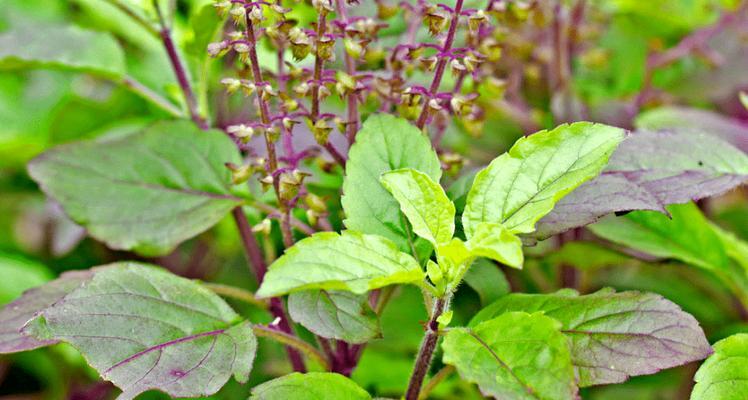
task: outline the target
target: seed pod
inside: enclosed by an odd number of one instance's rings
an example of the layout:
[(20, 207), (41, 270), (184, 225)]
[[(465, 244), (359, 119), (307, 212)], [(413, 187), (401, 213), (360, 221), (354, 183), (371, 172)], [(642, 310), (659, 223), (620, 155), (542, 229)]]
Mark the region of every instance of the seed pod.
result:
[(447, 25), (449, 21), (449, 17), (442, 9), (431, 6), (426, 12), (424, 19), (424, 24), (428, 27), (429, 31), (432, 36), (436, 36), (444, 30)]
[(304, 200), (307, 206), (312, 210), (320, 214), (323, 214), (327, 212), (327, 205), (323, 198), (312, 193), (308, 193), (305, 197)]
[(329, 137), (331, 130), (332, 132), (332, 127), (328, 125), (327, 121), (323, 119), (319, 119), (313, 124), (312, 124), (310, 128), (316, 141), (321, 145), (327, 144)]
[(334, 54), (334, 47), (335, 41), (331, 38), (327, 36), (324, 36), (317, 41), (317, 53), (319, 57), (323, 60), (328, 61), (332, 59)]
[(310, 53), (311, 49), (311, 41), (308, 35), (302, 30), (294, 26), (289, 32), (289, 40), (291, 44), (291, 48), (293, 56), (296, 61), (299, 61), (303, 59)]
[(484, 10), (478, 10), (477, 12), (471, 15), (468, 19), (468, 24), (470, 32), (475, 32), (479, 29), (481, 24), (487, 20)]
[(363, 48), (359, 42), (351, 38), (346, 38), (343, 40), (346, 53), (355, 60), (359, 59), (363, 52)]
[(237, 166), (228, 162), (227, 167), (231, 170), (232, 176), (232, 183), (235, 185), (241, 184), (245, 182), (250, 178), (254, 171), (253, 166), (248, 165)]

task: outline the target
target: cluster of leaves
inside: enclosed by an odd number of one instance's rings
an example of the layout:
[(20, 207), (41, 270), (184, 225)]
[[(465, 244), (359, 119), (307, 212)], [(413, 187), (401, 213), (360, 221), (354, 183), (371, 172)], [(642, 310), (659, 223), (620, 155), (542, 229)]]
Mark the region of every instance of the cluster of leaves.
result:
[[(721, 291), (732, 314), (748, 309), (748, 245), (743, 218), (716, 218), (708, 198), (732, 191), (745, 215), (742, 185), (748, 179), (747, 130), (739, 121), (689, 108), (663, 107), (639, 113), (672, 93), (667, 77), (680, 67), (695, 75), (706, 72), (677, 65), (679, 58), (710, 57), (711, 39), (746, 19), (746, 4), (727, 5), (722, 15), (678, 15), (658, 36), (669, 40), (708, 23), (667, 50), (650, 54), (634, 91), (605, 51), (624, 51), (615, 36), (646, 38), (627, 31), (625, 21), (655, 18), (650, 7), (617, 0), (599, 4), (494, 0), (478, 6), (472, 1), (350, 4), (343, 1), (190, 1), (184, 11), (167, 1), (75, 0), (82, 26), (112, 30), (110, 34), (51, 21), (34, 25), (16, 2), (0, 22), (0, 69), (16, 74), (2, 85), (33, 86), (35, 72), (78, 77), (71, 92), (103, 87), (128, 99), (115, 119), (146, 115), (90, 133), (91, 138), (55, 146), (59, 121), (50, 120), (38, 143), (22, 133), (9, 136), (8, 165), (28, 162), (27, 174), (58, 209), (44, 236), (67, 229), (67, 241), (44, 253), (55, 264), (89, 235), (92, 255), (62, 260), (96, 267), (53, 275), (45, 266), (0, 251), (0, 269), (12, 287), (0, 291), (0, 352), (17, 358), (44, 347), (85, 371), (115, 385), (127, 400), (154, 389), (172, 397), (247, 396), (253, 399), (369, 399), (381, 395), (427, 398), (573, 399), (607, 385), (706, 359), (695, 375), (692, 400), (748, 397), (748, 340), (742, 324), (706, 337), (705, 330), (726, 324), (698, 299), (708, 290)], [(500, 132), (491, 124), (506, 120), (525, 134), (505, 151), (476, 170), (464, 166), (481, 161), (464, 142), (477, 147)], [(242, 247), (251, 267), (216, 277), (203, 265), (211, 243), (224, 262)], [(676, 289), (663, 285), (664, 259), (698, 278)], [(59, 118), (72, 124), (85, 113), (69, 105)], [(613, 22), (600, 47), (589, 47), (608, 18)], [(603, 99), (631, 96), (626, 105), (600, 105)], [(610, 63), (614, 79), (595, 69), (595, 63)], [(110, 386), (89, 388), (89, 396), (107, 396)], [(615, 271), (638, 270), (633, 283)], [(20, 119), (35, 116), (18, 101)], [(616, 117), (604, 118), (605, 106), (613, 107)], [(86, 133), (102, 126), (80, 126)]]

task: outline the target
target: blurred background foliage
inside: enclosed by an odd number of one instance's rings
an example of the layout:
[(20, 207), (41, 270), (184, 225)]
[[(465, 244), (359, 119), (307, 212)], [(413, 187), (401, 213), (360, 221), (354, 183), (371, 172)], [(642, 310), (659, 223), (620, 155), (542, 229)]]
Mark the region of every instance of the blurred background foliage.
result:
[[(24, 165), (34, 156), (55, 145), (76, 140), (126, 134), (173, 113), (144, 99), (144, 94), (127, 83), (130, 78), (176, 104), (183, 102), (163, 47), (156, 34), (136, 23), (115, 4), (124, 4), (140, 18), (151, 19), (154, 13), (150, 0), (3, 0), (0, 9), (0, 36), (8, 34), (0, 46), (25, 46), (23, 32), (53, 34), (79, 28), (96, 34), (71, 43), (85, 66), (76, 71), (47, 65), (27, 66), (0, 63), (0, 305), (6, 304), (25, 290), (52, 279), (65, 270), (79, 269), (137, 256), (115, 252), (91, 239), (40, 192), (28, 176)], [(529, 258), (525, 269), (486, 279), (476, 266), (474, 283), (461, 288), (455, 304), (455, 322), (464, 322), (483, 305), (509, 291), (550, 292), (564, 285), (563, 270), (575, 268), (582, 293), (608, 286), (661, 293), (697, 317), (712, 341), (736, 332), (748, 332), (748, 315), (720, 281), (702, 270), (674, 262), (642, 261), (583, 234), (555, 252), (558, 241), (548, 241), (528, 249)], [(713, 25), (739, 5), (737, 0), (594, 0), (580, 29), (584, 45), (572, 62), (573, 101), (583, 105), (585, 118), (631, 128), (634, 117), (627, 107), (646, 85), (648, 57), (654, 52), (676, 46), (685, 37)], [(745, 19), (724, 28), (709, 41), (713, 54), (687, 54), (653, 72), (650, 81), (659, 94), (640, 105), (645, 111), (667, 104), (696, 107), (729, 117), (726, 129), (746, 134), (748, 114), (738, 101), (738, 92), (748, 86), (748, 25)], [(110, 397), (112, 387), (99, 381), (77, 352), (62, 344), (28, 353), (0, 357), (0, 399), (96, 399)], [(397, 395), (405, 386), (423, 330), (417, 322), (427, 319), (420, 294), (411, 288), (401, 288), (381, 319), (385, 336), (368, 347), (352, 379), (377, 395)], [(444, 145), (478, 165), (498, 155), (529, 129), (547, 127), (561, 121), (554, 117), (554, 101), (544, 85), (540, 62), (553, 56), (540, 50), (532, 60), (520, 65), (529, 122), (497, 107), (478, 134), (468, 134), (460, 123), (448, 128)], [(174, 36), (190, 66), (202, 109), (211, 115), (228, 100), (220, 95), (221, 64), (208, 58), (204, 48), (222, 28), (209, 0), (178, 0), (174, 9)], [(232, 221), (228, 221), (184, 244), (171, 255), (151, 260), (181, 275), (254, 288)], [(695, 364), (613, 386), (587, 389), (582, 394), (585, 399), (687, 399)], [(748, 241), (748, 204), (744, 189), (700, 204), (710, 219)], [(269, 343), (262, 344), (251, 383), (261, 382), (290, 370), (279, 346)], [(451, 399), (481, 398), (475, 387), (450, 378), (433, 393), (434, 398)], [(322, 174), (309, 186), (321, 194), (336, 192), (341, 187), (341, 174)], [(248, 388), (231, 382), (214, 398), (227, 399), (247, 398)], [(295, 19), (308, 22), (314, 19), (313, 9), (302, 2), (293, 4)], [(396, 42), (404, 29), (395, 18), (381, 42)], [(242, 304), (232, 304), (256, 321), (267, 321), (268, 315)], [(272, 70), (274, 53), (268, 48), (260, 60)], [(270, 250), (281, 240), (275, 229), (264, 245)], [(216, 115), (217, 122), (239, 119), (240, 115)], [(359, 13), (373, 12), (368, 1), (362, 1)], [(229, 104), (228, 111), (240, 110), (243, 104)], [(500, 100), (495, 94), (486, 93), (488, 100)], [(156, 392), (142, 398), (161, 398)]]

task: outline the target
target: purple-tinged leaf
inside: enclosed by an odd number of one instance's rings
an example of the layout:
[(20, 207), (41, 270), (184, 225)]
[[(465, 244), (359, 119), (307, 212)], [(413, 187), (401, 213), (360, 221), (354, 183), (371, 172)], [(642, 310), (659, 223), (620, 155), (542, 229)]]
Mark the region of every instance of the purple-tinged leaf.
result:
[(112, 382), (123, 390), (119, 400), (132, 399), (142, 392), (152, 389), (160, 390), (174, 397), (195, 397), (212, 395), (220, 389), (232, 375), (240, 382), (247, 382), (255, 355), (256, 341), (250, 323), (244, 321), (219, 297), (196, 282), (179, 277), (159, 268), (135, 263), (117, 263), (95, 269), (91, 279), (44, 311), (26, 325), (23, 332), (41, 339), (64, 341), (76, 347), (103, 378)]
[(636, 128), (650, 130), (669, 130), (686, 133), (697, 134), (709, 134), (720, 138), (748, 154), (748, 126), (740, 121), (716, 113), (711, 111), (684, 107), (662, 107), (642, 114), (635, 120)]
[(629, 136), (618, 148), (611, 158), (604, 172), (598, 177), (584, 184), (561, 200), (551, 212), (539, 221), (536, 232), (532, 233), (533, 238), (543, 239), (576, 227), (585, 226), (608, 214), (639, 210), (647, 210), (665, 212), (665, 205), (686, 202), (720, 194), (739, 186), (748, 180), (748, 156), (729, 144), (713, 136), (702, 134), (690, 133), (638, 131)]
[(5, 306), (0, 312), (0, 353), (11, 353), (31, 350), (57, 343), (58, 341), (54, 339), (39, 340), (33, 337), (22, 334), (21, 330), (28, 321), (41, 311), (49, 307), (80, 286), (83, 282), (91, 278), (92, 271), (73, 271), (62, 274), (59, 278), (44, 285), (24, 292), (21, 297)]
[(471, 322), (470, 327), (508, 312), (521, 311), (531, 313), (539, 311), (563, 324), (560, 332), (565, 334), (571, 347), (571, 356), (581, 387), (622, 382), (632, 376), (651, 374), (662, 370), (705, 358), (711, 353), (711, 349), (696, 319), (671, 302), (658, 295), (633, 291), (617, 293), (610, 289), (604, 289), (593, 294), (581, 296), (569, 289), (546, 295), (513, 294), (503, 297), (478, 313)]

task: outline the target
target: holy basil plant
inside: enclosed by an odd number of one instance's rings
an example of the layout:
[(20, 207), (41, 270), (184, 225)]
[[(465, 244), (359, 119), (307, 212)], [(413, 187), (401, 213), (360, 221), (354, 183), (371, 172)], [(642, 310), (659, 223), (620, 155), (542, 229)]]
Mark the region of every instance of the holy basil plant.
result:
[[(422, 340), (404, 396), (410, 400), (426, 396), (432, 385), (423, 386), (441, 338), (442, 363), (457, 371), (462, 380), (476, 384), (484, 395), (504, 399), (575, 399), (582, 387), (622, 382), (632, 376), (648, 374), (708, 357), (712, 351), (696, 319), (659, 295), (604, 289), (586, 296), (569, 289), (550, 294), (490, 293), (492, 285), (507, 285), (493, 271), (497, 264), (521, 270), (525, 261), (523, 242), (532, 239), (537, 227), (578, 188), (603, 177), (612, 155), (619, 166), (627, 161), (620, 153), (639, 141), (660, 140), (660, 135), (628, 134), (622, 129), (582, 121), (524, 137), (473, 177), (462, 206), (457, 208), (440, 184), (441, 172), (438, 156), (420, 130), (403, 120), (387, 115), (372, 115), (363, 125), (346, 166), (342, 206), (348, 230), (314, 233), (291, 246), (260, 275), (260, 286), (255, 296), (236, 287), (209, 285), (179, 277), (163, 269), (138, 262), (122, 262), (69, 273), (26, 293), (0, 311), (0, 351), (8, 354), (61, 343), (70, 343), (103, 378), (123, 390), (120, 399), (130, 399), (152, 388), (177, 398), (214, 395), (232, 376), (241, 384), (249, 380), (260, 336), (287, 345), (290, 358), (306, 363), (304, 370), (262, 383), (252, 389), (251, 399), (369, 399), (373, 396), (349, 377), (366, 344), (384, 337), (379, 323), (383, 302), (397, 286), (411, 285), (421, 290), (429, 312)], [(58, 147), (33, 160), (29, 168), (32, 176), (88, 233), (117, 249), (133, 250), (148, 255), (161, 254), (212, 226), (232, 210), (254, 203), (246, 186), (232, 184), (233, 175), (223, 164), (239, 161), (239, 153), (227, 137), (218, 132), (200, 130), (188, 122), (159, 123), (137, 134)], [(694, 398), (709, 399), (728, 389), (721, 380), (738, 373), (728, 366), (745, 353), (744, 337), (736, 336), (717, 344), (715, 353), (697, 374)], [(452, 301), (463, 280), (493, 300), (465, 326), (452, 326)], [(247, 300), (278, 317), (270, 324), (249, 321), (216, 294)], [(700, 257), (674, 247), (672, 255), (706, 268), (726, 268), (727, 258)], [(296, 335), (278, 310), (287, 294), (289, 317), (315, 335), (320, 348)], [(603, 221), (593, 232), (635, 246), (638, 237), (617, 234), (618, 228)], [(702, 240), (729, 241), (727, 236), (716, 233)], [(630, 217), (642, 230), (647, 222)], [(668, 210), (675, 219), (681, 218), (678, 209)], [(651, 234), (665, 233), (655, 225)]]

